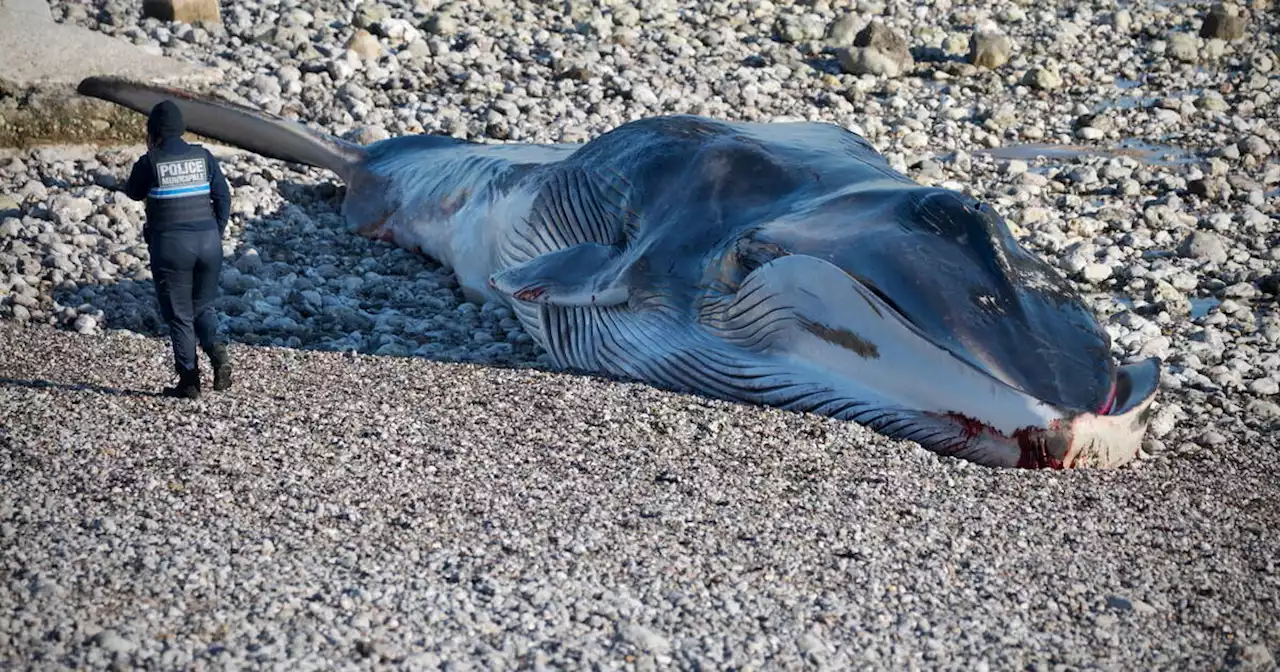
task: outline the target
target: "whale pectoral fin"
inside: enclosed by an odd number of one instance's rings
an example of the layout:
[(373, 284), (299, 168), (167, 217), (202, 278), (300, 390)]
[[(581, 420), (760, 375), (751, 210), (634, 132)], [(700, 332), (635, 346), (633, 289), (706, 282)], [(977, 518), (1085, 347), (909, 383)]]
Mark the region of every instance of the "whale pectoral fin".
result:
[(593, 243), (584, 243), (535, 257), (529, 261), (496, 273), (490, 277), (490, 286), (520, 301), (559, 306), (612, 306), (625, 302), (629, 296), (629, 287), (622, 281), (620, 273), (621, 248)]

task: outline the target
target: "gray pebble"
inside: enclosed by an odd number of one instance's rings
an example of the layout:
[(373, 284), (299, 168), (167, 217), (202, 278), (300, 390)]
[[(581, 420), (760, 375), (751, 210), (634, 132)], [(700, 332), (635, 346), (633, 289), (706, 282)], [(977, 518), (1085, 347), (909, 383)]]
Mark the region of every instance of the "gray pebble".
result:
[(85, 334), (91, 334), (95, 332), (97, 325), (96, 321), (93, 316), (85, 315), (80, 315), (74, 319), (74, 328), (78, 333)]
[(94, 638), (94, 642), (104, 650), (114, 653), (131, 653), (138, 647), (135, 643), (123, 637), (114, 630), (108, 629), (100, 632)]
[(1248, 388), (1251, 393), (1263, 396), (1270, 396), (1280, 394), (1280, 382), (1268, 377), (1269, 378), (1259, 378), (1249, 382)]
[(1225, 263), (1228, 257), (1225, 246), (1217, 235), (1210, 232), (1196, 231), (1186, 238), (1179, 249), (1179, 253), (1187, 257), (1205, 260), (1215, 264)]

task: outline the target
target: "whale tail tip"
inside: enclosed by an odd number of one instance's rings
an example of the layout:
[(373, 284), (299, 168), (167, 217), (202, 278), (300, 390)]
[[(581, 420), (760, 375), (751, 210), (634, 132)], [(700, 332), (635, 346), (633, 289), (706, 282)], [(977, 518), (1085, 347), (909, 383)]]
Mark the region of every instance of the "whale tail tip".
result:
[(159, 102), (169, 99), (180, 108), (188, 131), (267, 157), (330, 170), (348, 183), (356, 177), (366, 158), (366, 150), (361, 146), (309, 127), (296, 121), (216, 97), (112, 76), (92, 76), (82, 80), (76, 88), (79, 94), (115, 103), (145, 115)]

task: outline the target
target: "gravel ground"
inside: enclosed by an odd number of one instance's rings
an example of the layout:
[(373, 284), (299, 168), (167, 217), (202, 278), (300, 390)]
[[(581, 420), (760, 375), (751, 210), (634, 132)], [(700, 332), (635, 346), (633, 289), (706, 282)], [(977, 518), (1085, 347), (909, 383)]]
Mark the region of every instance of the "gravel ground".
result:
[(0, 658), (42, 667), (123, 664), (161, 668), (289, 662), (291, 668), (401, 662), (411, 667), (492, 667), (787, 669), (816, 666), (892, 669), (1266, 669), (1280, 641), (1280, 514), (1274, 446), (1218, 443), (1197, 458), (1142, 463), (1138, 469), (1068, 473), (996, 471), (933, 456), (910, 443), (893, 442), (851, 423), (666, 393), (648, 387), (532, 370), (236, 345), (241, 384), (192, 404), (153, 396), (168, 352), (160, 340), (119, 335), (91, 338), (54, 329), (3, 326), (5, 354), (0, 360), (0, 556), (6, 580), (0, 588)]
[(159, 389), (170, 372), (140, 232), (142, 207), (114, 191), (142, 148), (50, 147), (0, 154), (0, 358), (6, 503), (0, 514), (14, 613), (0, 616), (1, 655), (82, 664), (145, 660), (167, 668), (195, 658), (365, 662), (416, 655), (433, 660), (730, 666), (865, 662), (874, 667), (1211, 667), (1231, 663), (1263, 668), (1280, 646), (1275, 558), (1280, 367), (1280, 8), (1251, 0), (1233, 14), (1201, 2), (856, 2), (853, 12), (831, 2), (570, 3), (496, 2), (233, 3), (211, 29), (141, 19), (137, 2), (55, 2), (54, 16), (226, 72), (223, 94), (361, 140), (425, 131), (489, 141), (580, 141), (639, 116), (687, 111), (737, 119), (821, 119), (856, 129), (916, 180), (967, 191), (994, 204), (1025, 246), (1047, 257), (1094, 299), (1122, 359), (1161, 355), (1168, 367), (1142, 462), (1117, 474), (1012, 474), (971, 469), (841, 424), (544, 372), (545, 359), (504, 307), (463, 302), (453, 277), (422, 257), (344, 232), (337, 208), (342, 187), (326, 174), (219, 148), (235, 195), (219, 307), (243, 369), (244, 386), (191, 407), (97, 388), (32, 387), (23, 380)]

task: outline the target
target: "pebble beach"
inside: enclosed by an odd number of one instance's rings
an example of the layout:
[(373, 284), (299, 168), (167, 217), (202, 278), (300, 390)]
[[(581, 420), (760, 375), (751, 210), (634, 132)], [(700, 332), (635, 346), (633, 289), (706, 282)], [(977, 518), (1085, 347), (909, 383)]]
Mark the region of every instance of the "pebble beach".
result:
[(1117, 360), (1164, 359), (1163, 387), (1140, 461), (1120, 471), (1061, 474), (995, 471), (941, 458), (854, 425), (556, 372), (506, 308), (465, 302), (451, 274), (423, 256), (347, 232), (339, 211), (343, 186), (329, 174), (214, 145), (234, 194), (218, 307), (237, 362), (237, 387), (190, 404), (154, 397), (171, 371), (140, 232), (144, 208), (117, 191), (143, 147), (50, 146), (0, 152), (0, 563), (0, 662), (23, 667), (283, 667), (811, 669), (1273, 669), (1280, 647), (1280, 310), (1280, 9), (1268, 2), (803, 2), (317, 2), (224, 3), (220, 25), (191, 25), (142, 17), (139, 2), (51, 2), (54, 18), (224, 73), (217, 94), (362, 142), (425, 131), (487, 142), (582, 142), (632, 119), (679, 112), (758, 121), (823, 120), (860, 132), (904, 174), (981, 197), (1003, 214), (1022, 245), (1048, 259), (1088, 297), (1111, 334)]

